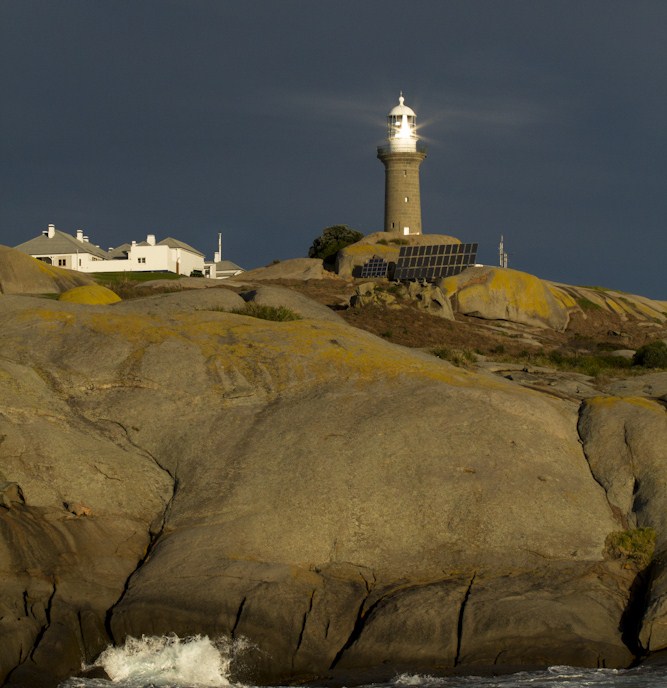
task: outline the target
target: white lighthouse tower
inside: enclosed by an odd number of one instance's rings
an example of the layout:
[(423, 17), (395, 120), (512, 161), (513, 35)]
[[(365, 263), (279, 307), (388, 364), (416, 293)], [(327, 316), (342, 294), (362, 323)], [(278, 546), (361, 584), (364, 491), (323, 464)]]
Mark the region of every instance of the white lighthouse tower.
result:
[(398, 104), (387, 114), (387, 142), (378, 147), (377, 155), (385, 167), (385, 216), (384, 231), (403, 235), (422, 234), (419, 172), (419, 168), (427, 153), (417, 136), (416, 113), (406, 105), (401, 91)]

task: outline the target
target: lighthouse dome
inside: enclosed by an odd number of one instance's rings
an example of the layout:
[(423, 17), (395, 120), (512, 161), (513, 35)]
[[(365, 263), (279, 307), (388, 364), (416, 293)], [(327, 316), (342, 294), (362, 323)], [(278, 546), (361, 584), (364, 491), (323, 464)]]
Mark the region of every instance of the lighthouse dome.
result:
[(415, 112), (409, 107), (404, 104), (404, 98), (401, 92), (399, 99), (399, 104), (393, 108), (388, 114), (389, 117), (397, 116), (401, 116), (405, 115), (411, 117), (416, 117)]

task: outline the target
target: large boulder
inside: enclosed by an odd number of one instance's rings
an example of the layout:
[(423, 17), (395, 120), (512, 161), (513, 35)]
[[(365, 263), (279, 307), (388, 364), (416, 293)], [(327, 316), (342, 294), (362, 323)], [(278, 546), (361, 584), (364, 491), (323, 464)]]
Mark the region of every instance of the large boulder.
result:
[(267, 285), (241, 293), (245, 302), (276, 308), (284, 307), (303, 318), (312, 318), (337, 322), (341, 322), (340, 317), (333, 312), (330, 308), (290, 289), (283, 287)]
[(643, 573), (641, 589), (645, 598), (640, 609), (635, 610), (634, 623), (642, 629), (637, 642), (643, 651), (667, 650), (667, 568), (664, 563), (667, 552), (667, 508), (665, 490), (667, 483), (667, 414), (664, 405), (647, 397), (599, 397), (588, 400), (582, 410), (579, 427), (593, 475), (604, 489), (611, 507), (621, 518), (625, 528), (651, 528), (655, 533), (655, 557)]
[(0, 245), (0, 293), (7, 294), (44, 294), (61, 293), (78, 286), (94, 284), (94, 280), (86, 274), (55, 267), (15, 249)]
[(665, 301), (656, 301), (643, 296), (630, 294), (600, 287), (587, 287), (567, 285), (550, 282), (545, 282), (556, 299), (571, 311), (578, 311), (585, 316), (589, 313), (597, 311), (617, 316), (621, 321), (632, 320), (641, 320), (663, 323), (667, 321), (667, 306)]
[(547, 284), (535, 276), (512, 269), (489, 267), (472, 267), (455, 276), (448, 277), (438, 281), (438, 285), (450, 296), (455, 312), (487, 319), (500, 319), (538, 327), (547, 327), (560, 331), (565, 330), (569, 321), (568, 308), (552, 294)]
[(299, 258), (280, 261), (265, 267), (255, 268), (235, 277), (235, 281), (249, 282), (265, 280), (286, 279), (294, 279), (301, 280), (330, 278), (335, 277), (332, 273), (325, 271), (322, 260), (311, 258)]
[(62, 293), (59, 297), (59, 300), (74, 303), (94, 305), (102, 305), (116, 303), (122, 299), (110, 289), (98, 284), (94, 284), (74, 288)]
[(246, 637), (252, 647), (233, 673), (237, 680), (273, 683), (369, 671), (390, 679), (398, 665), (431, 673), (476, 666), (570, 664), (625, 666), (633, 659), (619, 628), (629, 602), (633, 575), (605, 555), (607, 536), (622, 526), (602, 485), (592, 475), (577, 432), (578, 406), (493, 377), (456, 368), (430, 355), (396, 346), (314, 311), (302, 320), (275, 323), (197, 306), (197, 298), (223, 297), (214, 289), (168, 295), (106, 307), (5, 296), (0, 299), (3, 345), (0, 428), (0, 557), (1, 577), (0, 665), (11, 686), (50, 685), (94, 658), (106, 641), (120, 643), (129, 635), (166, 634)]

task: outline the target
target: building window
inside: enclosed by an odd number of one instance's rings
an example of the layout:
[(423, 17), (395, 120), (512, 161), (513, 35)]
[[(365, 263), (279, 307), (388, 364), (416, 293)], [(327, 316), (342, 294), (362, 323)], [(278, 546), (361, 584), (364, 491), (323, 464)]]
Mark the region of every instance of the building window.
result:
[(138, 258), (138, 263), (143, 264), (147, 263), (146, 262), (146, 258), (145, 257), (142, 257)]
[(58, 266), (66, 266), (67, 262), (67, 260), (65, 259), (58, 259)]

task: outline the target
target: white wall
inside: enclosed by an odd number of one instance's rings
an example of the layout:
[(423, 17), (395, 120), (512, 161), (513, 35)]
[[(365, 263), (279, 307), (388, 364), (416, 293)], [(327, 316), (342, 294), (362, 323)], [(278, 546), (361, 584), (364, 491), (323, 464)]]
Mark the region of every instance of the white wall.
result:
[(134, 245), (128, 250), (128, 259), (105, 260), (84, 252), (80, 253), (47, 255), (35, 255), (36, 258), (50, 258), (53, 265), (83, 272), (106, 272), (167, 271), (187, 276), (194, 270), (204, 271), (204, 257), (180, 248), (171, 248), (165, 245)]

